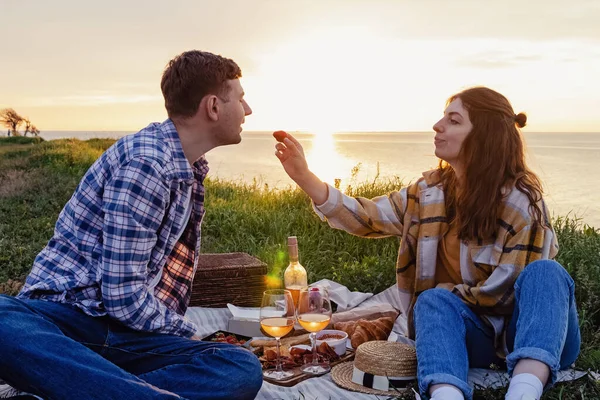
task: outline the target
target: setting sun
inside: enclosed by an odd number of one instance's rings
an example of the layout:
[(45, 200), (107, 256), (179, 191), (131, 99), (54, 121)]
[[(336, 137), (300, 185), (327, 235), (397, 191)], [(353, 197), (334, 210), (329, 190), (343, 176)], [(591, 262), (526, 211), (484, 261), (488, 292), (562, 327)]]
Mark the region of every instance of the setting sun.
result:
[(338, 152), (333, 135), (331, 131), (322, 130), (316, 131), (309, 150), (306, 155), (308, 164), (312, 171), (322, 180), (330, 184), (334, 185), (336, 179), (341, 179), (346, 176), (352, 167), (353, 161), (344, 157)]

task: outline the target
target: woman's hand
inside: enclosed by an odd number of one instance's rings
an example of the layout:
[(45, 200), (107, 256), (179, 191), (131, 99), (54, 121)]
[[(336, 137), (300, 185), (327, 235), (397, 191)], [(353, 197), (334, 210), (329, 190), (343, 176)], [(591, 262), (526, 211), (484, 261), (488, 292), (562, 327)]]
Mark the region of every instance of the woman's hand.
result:
[(290, 177), (292, 179), (297, 182), (310, 173), (303, 149), (300, 143), (291, 135), (283, 131), (277, 131), (272, 134), (278, 141), (275, 146), (276, 150), (275, 155), (278, 157), (286, 172)]
[(288, 175), (292, 179), (309, 195), (316, 205), (321, 205), (327, 200), (328, 194), (328, 186), (309, 170), (302, 146), (293, 136), (283, 131), (277, 131), (272, 134), (279, 141), (275, 146), (276, 150), (275, 154), (279, 159), (285, 170)]

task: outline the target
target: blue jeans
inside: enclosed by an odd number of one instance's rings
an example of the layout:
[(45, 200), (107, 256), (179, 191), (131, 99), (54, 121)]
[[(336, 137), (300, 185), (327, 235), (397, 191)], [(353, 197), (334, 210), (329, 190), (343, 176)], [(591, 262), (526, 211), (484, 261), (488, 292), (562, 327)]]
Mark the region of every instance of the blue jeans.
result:
[(256, 356), (249, 351), (229, 344), (204, 342), (176, 336), (135, 331), (107, 317), (90, 317), (74, 306), (38, 300), (22, 300), (0, 294), (0, 378), (16, 388), (39, 396), (47, 400), (98, 399), (132, 400), (139, 399), (254, 399), (262, 384), (261, 366)]
[[(558, 370), (568, 367), (577, 359), (580, 347), (580, 333), (574, 295), (574, 282), (565, 269), (555, 261), (541, 260), (529, 264), (519, 276), (515, 284), (515, 306), (512, 317), (506, 332), (509, 353), (505, 361), (510, 375), (518, 360), (526, 358), (540, 361), (548, 365), (551, 371), (550, 385), (555, 382)], [(474, 393), (467, 382), (468, 367), (489, 368), (490, 364), (504, 365), (504, 361), (495, 354), (493, 329), (483, 323), (482, 319), (478, 316), (455, 295), (444, 289), (431, 289), (419, 294), (414, 311), (419, 388), (427, 399), (429, 385), (440, 384), (452, 384), (463, 392), (466, 399), (471, 399)]]

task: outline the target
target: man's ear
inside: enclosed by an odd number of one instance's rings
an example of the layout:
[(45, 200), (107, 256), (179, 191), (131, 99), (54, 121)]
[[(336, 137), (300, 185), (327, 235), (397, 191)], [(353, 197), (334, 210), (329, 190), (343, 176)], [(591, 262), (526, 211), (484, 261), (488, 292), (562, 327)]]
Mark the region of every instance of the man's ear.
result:
[(201, 101), (200, 108), (204, 108), (207, 116), (211, 121), (218, 121), (219, 117), (219, 109), (220, 105), (217, 96), (213, 95), (208, 95)]

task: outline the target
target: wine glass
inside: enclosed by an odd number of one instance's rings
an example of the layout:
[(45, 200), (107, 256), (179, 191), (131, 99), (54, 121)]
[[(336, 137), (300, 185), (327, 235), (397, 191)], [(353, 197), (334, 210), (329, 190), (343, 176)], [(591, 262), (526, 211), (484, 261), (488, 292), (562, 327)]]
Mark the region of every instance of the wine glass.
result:
[(307, 288), (303, 288), (300, 292), (297, 309), (297, 319), (300, 325), (310, 333), (312, 344), (312, 363), (308, 363), (302, 366), (302, 371), (311, 374), (322, 374), (329, 371), (330, 367), (328, 363), (319, 363), (318, 359), (316, 341), (316, 333), (326, 328), (331, 319), (332, 311), (328, 293), (326, 288), (317, 286), (310, 286)]
[(274, 289), (264, 292), (260, 310), (260, 322), (262, 330), (276, 339), (276, 348), (277, 358), (275, 370), (267, 370), (262, 374), (266, 377), (276, 380), (281, 380), (289, 377), (294, 374), (288, 371), (284, 371), (281, 364), (280, 353), (280, 338), (288, 334), (293, 329), (295, 321), (295, 316), (294, 303), (291, 294), (288, 290)]

